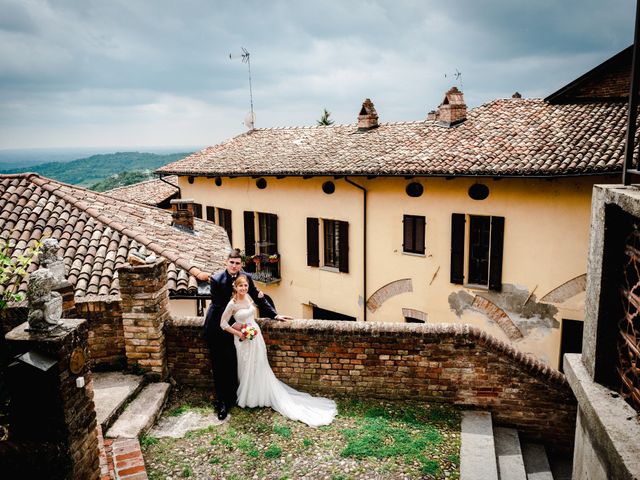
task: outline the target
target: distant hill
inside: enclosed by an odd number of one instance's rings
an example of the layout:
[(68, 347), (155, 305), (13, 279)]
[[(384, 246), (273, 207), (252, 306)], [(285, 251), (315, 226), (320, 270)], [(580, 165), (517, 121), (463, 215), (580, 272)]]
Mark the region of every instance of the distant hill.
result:
[(150, 170), (144, 171), (127, 171), (115, 174), (106, 179), (89, 186), (89, 189), (94, 191), (101, 192), (138, 183), (156, 178), (156, 176), (152, 174)]
[(133, 152), (119, 152), (108, 154), (100, 154), (67, 162), (53, 162), (30, 166), (25, 168), (4, 170), (0, 173), (12, 173), (33, 172), (66, 183), (88, 187), (121, 173), (136, 171), (148, 174), (162, 165), (181, 159), (190, 154), (191, 152), (164, 154)]

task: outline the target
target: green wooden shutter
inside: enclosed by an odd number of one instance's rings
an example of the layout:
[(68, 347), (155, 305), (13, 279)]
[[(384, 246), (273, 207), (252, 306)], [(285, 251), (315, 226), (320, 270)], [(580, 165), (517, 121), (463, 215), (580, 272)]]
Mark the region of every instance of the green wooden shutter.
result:
[(206, 216), (207, 220), (215, 223), (215, 207), (211, 206), (207, 206), (206, 209)]
[(339, 272), (349, 273), (349, 261), (348, 263), (349, 255), (348, 222), (338, 221), (339, 227), (339, 237), (338, 241), (339, 249)]
[(253, 255), (256, 253), (255, 248), (255, 228), (254, 224), (255, 220), (253, 211), (244, 211), (244, 229), (245, 251), (245, 255)]
[(504, 237), (504, 217), (491, 217), (491, 230), (490, 253), (489, 284), (489, 289), (500, 291), (502, 286), (501, 282), (502, 278), (503, 251)]
[(464, 258), (465, 236), (465, 214), (452, 213), (451, 241), (451, 257), (450, 282), (456, 284), (464, 284)]
[(319, 267), (319, 222), (318, 218), (307, 218), (307, 266)]
[(418, 216), (414, 218), (415, 226), (415, 249), (416, 253), (425, 254), (425, 217)]

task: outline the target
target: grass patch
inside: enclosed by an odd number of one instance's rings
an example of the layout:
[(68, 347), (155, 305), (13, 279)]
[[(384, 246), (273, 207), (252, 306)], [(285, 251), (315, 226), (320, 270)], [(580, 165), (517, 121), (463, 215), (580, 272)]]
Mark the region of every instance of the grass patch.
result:
[(435, 460), (424, 459), (421, 463), (422, 463), (421, 469), (421, 473), (427, 475), (438, 475), (440, 468), (439, 462)]
[(139, 440), (142, 447), (147, 447), (158, 444), (160, 440), (156, 437), (152, 436), (142, 435)]
[(249, 435), (244, 435), (238, 440), (237, 444), (237, 448), (241, 451), (245, 453), (249, 456), (255, 458), (259, 456), (259, 452), (257, 448), (253, 439)]
[(182, 477), (184, 478), (188, 478), (192, 476), (193, 475), (193, 471), (191, 466), (187, 465), (186, 464), (183, 468), (182, 473)]
[(369, 407), (365, 404), (351, 400), (346, 406), (345, 413), (359, 418), (355, 428), (342, 429), (342, 433), (347, 441), (347, 446), (341, 452), (342, 457), (384, 459), (397, 457), (403, 459), (405, 464), (419, 463), (422, 475), (436, 475), (440, 470), (440, 462), (426, 457), (425, 452), (432, 450), (443, 442), (443, 437), (438, 428), (438, 424), (448, 427), (459, 422), (459, 413), (452, 409), (408, 405), (400, 411), (382, 406)]
[(282, 425), (274, 425), (273, 428), (273, 432), (282, 437), (287, 439), (291, 438), (291, 430), (289, 427)]
[(264, 451), (264, 456), (267, 458), (273, 459), (278, 458), (281, 456), (282, 452), (282, 448), (276, 444), (272, 444)]
[(306, 438), (304, 438), (303, 441), (303, 446), (306, 447), (311, 447), (309, 446), (313, 445), (313, 440)]
[(172, 417), (176, 417), (181, 415), (187, 412), (196, 412), (205, 415), (210, 413), (214, 410), (209, 406), (204, 406), (189, 404), (183, 404), (168, 411), (166, 416)]

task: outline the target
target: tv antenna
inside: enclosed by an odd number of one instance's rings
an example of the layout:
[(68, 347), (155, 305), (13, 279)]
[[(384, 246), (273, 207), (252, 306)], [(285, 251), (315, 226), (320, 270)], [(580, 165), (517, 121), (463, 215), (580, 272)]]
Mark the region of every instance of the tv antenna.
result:
[[(452, 75), (455, 79), (455, 80), (459, 82), (460, 85), (460, 89), (463, 90), (462, 78), (462, 74), (456, 67), (456, 70), (454, 74)], [(449, 76), (445, 73), (444, 76), (446, 78)]]
[(244, 122), (245, 126), (251, 130), (254, 128), (255, 120), (256, 117), (254, 111), (253, 107), (252, 88), (251, 76), (250, 59), (250, 53), (243, 47), (241, 47), (242, 53), (233, 55), (229, 53), (229, 58), (232, 60), (240, 57), (242, 62), (248, 65), (249, 86), (250, 92), (250, 111), (245, 117)]

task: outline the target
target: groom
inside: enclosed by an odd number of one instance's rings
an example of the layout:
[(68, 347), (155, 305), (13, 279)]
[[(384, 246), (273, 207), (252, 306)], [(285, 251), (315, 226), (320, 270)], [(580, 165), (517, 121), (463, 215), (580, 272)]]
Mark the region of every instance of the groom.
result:
[[(237, 362), (233, 336), (221, 329), (220, 324), (221, 317), (233, 293), (233, 283), (241, 270), (242, 264), (240, 250), (235, 248), (228, 256), (225, 270), (210, 276), (211, 298), (211, 303), (208, 309), (204, 325), (204, 335), (209, 349), (216, 395), (216, 402), (215, 406), (220, 420), (224, 420), (230, 408), (236, 404), (236, 392), (238, 387)], [(249, 295), (259, 308), (263, 312), (270, 318), (280, 320), (287, 320), (292, 317), (279, 315), (256, 287), (250, 275), (243, 271), (249, 282)], [(235, 323), (232, 317), (230, 324)]]

